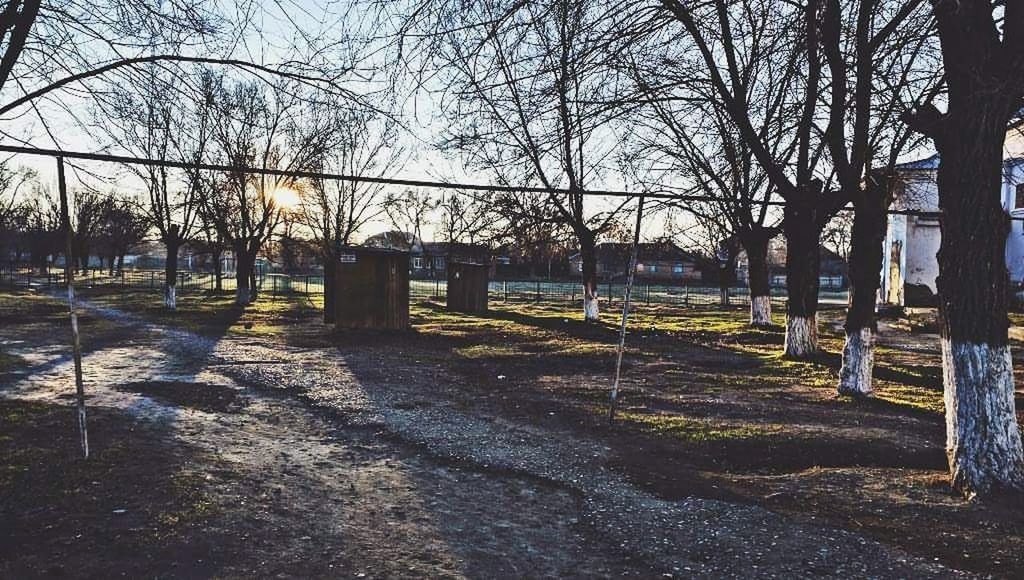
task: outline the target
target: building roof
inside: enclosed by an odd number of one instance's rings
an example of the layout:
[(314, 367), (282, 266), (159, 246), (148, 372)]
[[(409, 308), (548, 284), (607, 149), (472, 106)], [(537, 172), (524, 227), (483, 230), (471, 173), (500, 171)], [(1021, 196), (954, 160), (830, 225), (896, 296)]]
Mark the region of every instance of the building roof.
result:
[(472, 244), (460, 242), (423, 242), (419, 246), (424, 255), (437, 256), (444, 256), (448, 255), (459, 256), (477, 256), (481, 255), (485, 256), (489, 253), (489, 249), (486, 245), (480, 244)]
[(895, 168), (898, 170), (905, 170), (909, 171), (918, 170), (936, 170), (938, 167), (940, 158), (937, 153), (929, 157), (896, 165)]

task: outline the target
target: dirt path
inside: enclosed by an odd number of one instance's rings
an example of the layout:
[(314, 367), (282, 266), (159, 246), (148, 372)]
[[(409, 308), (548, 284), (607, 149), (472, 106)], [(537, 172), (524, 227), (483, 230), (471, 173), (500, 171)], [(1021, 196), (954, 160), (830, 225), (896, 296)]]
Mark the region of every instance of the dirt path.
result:
[[(520, 423), (478, 409), (446, 385), (449, 378), (439, 366), (410, 359), (381, 373), (382, 358), (348, 356), (336, 349), (284, 347), (263, 338), (227, 337), (217, 340), (158, 326), (119, 312), (93, 306), (92, 314), (119, 322), (118, 342), (97, 346), (85, 359), (90, 406), (123, 410), (139, 421), (156, 425), (196, 452), (187, 467), (221, 510), (198, 531), (212, 548), (178, 570), (180, 575), (258, 576), (332, 576), (341, 572), (372, 576), (609, 576), (613, 575), (742, 576), (945, 577), (957, 573), (849, 532), (796, 522), (758, 507), (697, 498), (667, 501), (640, 490), (610, 465), (611, 448), (560, 427)], [(13, 351), (33, 364), (28, 374), (3, 390), (3, 396), (27, 400), (64, 402), (71, 366), (56, 346), (22, 337)], [(6, 572), (38, 572), (40, 562), (68, 556), (68, 549), (59, 543), (22, 553)], [(122, 563), (96, 554), (93, 569), (109, 575), (121, 569)]]

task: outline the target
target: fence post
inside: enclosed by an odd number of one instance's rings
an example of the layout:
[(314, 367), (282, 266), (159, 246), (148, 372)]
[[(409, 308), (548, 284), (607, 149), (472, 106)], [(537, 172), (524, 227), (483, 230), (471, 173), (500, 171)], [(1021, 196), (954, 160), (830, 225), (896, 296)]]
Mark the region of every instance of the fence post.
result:
[(507, 280), (502, 281), (503, 287), (503, 297), (504, 302), (508, 302), (508, 291)]
[(684, 305), (689, 306), (689, 289), (688, 284), (684, 284)]
[(613, 306), (612, 285), (611, 281), (609, 281), (607, 286), (608, 306), (610, 308)]
[(536, 291), (535, 289), (536, 297), (536, 302), (540, 302), (541, 300), (540, 281), (536, 281), (535, 285)]

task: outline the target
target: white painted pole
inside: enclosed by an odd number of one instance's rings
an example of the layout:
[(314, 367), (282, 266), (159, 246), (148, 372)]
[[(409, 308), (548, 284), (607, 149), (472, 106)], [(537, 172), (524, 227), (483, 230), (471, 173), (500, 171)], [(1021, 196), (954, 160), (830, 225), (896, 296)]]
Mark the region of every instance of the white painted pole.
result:
[(638, 258), (638, 249), (644, 203), (644, 195), (639, 197), (633, 243), (627, 276), (627, 282), (624, 297), (616, 364), (614, 381), (610, 397), (609, 412), (609, 422), (614, 421), (621, 374), (621, 370), (632, 290)]
[(74, 363), (77, 415), (80, 442), (84, 458), (89, 458), (89, 449), (87, 429), (80, 340), (77, 316), (75, 304), (74, 281), (74, 270), (72, 256), (72, 233), (63, 157), (57, 157), (58, 171), (58, 185), (60, 201), (61, 221), (65, 236), (65, 273), (69, 311), (72, 335), (72, 346)]

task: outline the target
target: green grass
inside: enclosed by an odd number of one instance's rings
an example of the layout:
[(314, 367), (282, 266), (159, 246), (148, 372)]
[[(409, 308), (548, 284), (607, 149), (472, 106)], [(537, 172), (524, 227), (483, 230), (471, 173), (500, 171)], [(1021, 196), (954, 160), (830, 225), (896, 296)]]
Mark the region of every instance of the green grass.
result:
[(689, 442), (761, 439), (780, 435), (786, 430), (782, 425), (749, 423), (737, 424), (711, 420), (699, 419), (678, 415), (623, 412), (616, 415), (619, 419), (630, 422), (654, 433), (669, 436)]

